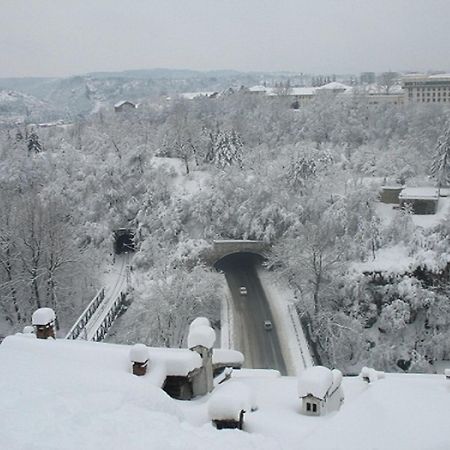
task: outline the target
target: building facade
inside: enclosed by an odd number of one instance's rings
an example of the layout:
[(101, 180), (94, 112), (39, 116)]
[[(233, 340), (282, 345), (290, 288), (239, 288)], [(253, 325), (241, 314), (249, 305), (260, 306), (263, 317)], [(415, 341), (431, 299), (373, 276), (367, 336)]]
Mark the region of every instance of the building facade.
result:
[(408, 75), (403, 77), (402, 84), (406, 94), (406, 101), (417, 103), (450, 103), (450, 74), (440, 74), (438, 75)]

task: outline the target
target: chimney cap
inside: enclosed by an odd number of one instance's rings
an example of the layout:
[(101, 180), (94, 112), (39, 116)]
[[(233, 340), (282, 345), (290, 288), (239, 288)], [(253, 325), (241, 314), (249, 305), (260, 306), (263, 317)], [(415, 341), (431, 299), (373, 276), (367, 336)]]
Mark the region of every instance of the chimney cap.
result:
[(56, 318), (56, 316), (54, 310), (50, 308), (44, 307), (45, 308), (40, 308), (35, 311), (32, 316), (32, 325), (35, 326), (41, 326), (48, 325), (54, 322)]

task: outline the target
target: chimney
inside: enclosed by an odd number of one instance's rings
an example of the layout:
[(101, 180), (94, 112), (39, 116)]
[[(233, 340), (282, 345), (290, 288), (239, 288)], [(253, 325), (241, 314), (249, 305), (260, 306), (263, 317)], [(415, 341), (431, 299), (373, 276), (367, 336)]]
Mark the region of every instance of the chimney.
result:
[(193, 392), (194, 396), (199, 395), (204, 395), (212, 391), (213, 385), (212, 349), (216, 338), (215, 331), (208, 325), (197, 319), (191, 325), (188, 337), (188, 348), (193, 351), (199, 354), (202, 360), (202, 366), (199, 373), (193, 380)]
[(132, 371), (133, 375), (139, 376), (143, 376), (146, 374), (148, 366), (149, 356), (148, 348), (143, 344), (135, 344), (130, 351), (130, 360), (132, 364)]
[(50, 308), (39, 308), (33, 313), (32, 318), (32, 324), (36, 331), (36, 337), (39, 339), (46, 339), (51, 338), (55, 339), (55, 324), (56, 316), (54, 311)]

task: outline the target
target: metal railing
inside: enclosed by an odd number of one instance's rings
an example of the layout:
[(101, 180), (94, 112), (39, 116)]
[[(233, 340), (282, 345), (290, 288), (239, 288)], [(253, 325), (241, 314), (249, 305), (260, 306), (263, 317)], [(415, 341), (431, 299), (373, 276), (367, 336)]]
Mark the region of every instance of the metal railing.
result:
[(105, 289), (103, 288), (99, 290), (99, 291), (80, 316), (68, 333), (65, 338), (75, 340), (73, 339), (77, 339), (85, 328), (86, 325), (90, 319), (97, 310), (105, 298)]
[[(303, 364), (305, 368), (309, 367), (313, 365), (313, 361), (309, 347), (304, 335), (301, 323), (299, 319), (295, 305), (291, 303), (287, 304), (290, 317), (295, 333), (301, 357), (303, 361)], [(304, 354), (304, 345), (306, 345), (306, 348), (309, 354), (307, 359)]]
[(103, 340), (110, 328), (120, 312), (121, 308), (125, 302), (126, 294), (122, 291), (113, 303), (112, 303), (110, 308), (100, 324), (97, 329), (92, 339), (93, 341), (97, 342)]

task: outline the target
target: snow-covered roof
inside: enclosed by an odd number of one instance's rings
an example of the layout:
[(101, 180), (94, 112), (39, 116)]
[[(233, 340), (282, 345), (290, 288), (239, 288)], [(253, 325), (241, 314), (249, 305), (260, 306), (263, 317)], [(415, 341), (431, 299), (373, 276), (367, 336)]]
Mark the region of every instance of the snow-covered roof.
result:
[(114, 106), (115, 108), (119, 108), (124, 105), (127, 104), (128, 104), (136, 108), (137, 105), (132, 102), (127, 100), (117, 102)]
[(320, 399), (324, 399), (327, 393), (333, 385), (333, 374), (330, 369), (322, 366), (314, 366), (306, 369), (301, 373), (298, 379), (298, 396), (301, 398), (310, 395)]
[(442, 73), (444, 74), (440, 74), (430, 75), (429, 78), (432, 79), (437, 79), (450, 80), (450, 73)]
[[(286, 95), (291, 96), (311, 96), (315, 95), (316, 91), (317, 88), (313, 87), (292, 87), (287, 90)], [(281, 89), (272, 87), (270, 88), (266, 88), (265, 91), (268, 96), (275, 96), (279, 95)]]
[(215, 94), (219, 94), (215, 91), (203, 91), (201, 92), (191, 92), (181, 93), (180, 96), (185, 99), (190, 100), (201, 97), (209, 97)]
[(41, 325), (45, 325), (49, 324), (55, 320), (56, 318), (55, 313), (52, 308), (43, 307), (45, 308), (40, 308), (35, 311), (32, 315), (32, 324), (36, 326)]
[(406, 79), (415, 78), (426, 78), (429, 76), (423, 73), (408, 73), (410, 74), (405, 74), (401, 77)]
[(188, 348), (191, 349), (195, 347), (200, 346), (210, 349), (213, 347), (216, 337), (215, 331), (209, 326), (204, 325), (200, 325), (190, 329), (188, 336)]
[(239, 420), (240, 411), (250, 412), (252, 405), (250, 389), (242, 383), (233, 381), (234, 382), (226, 382), (217, 389), (216, 389), (208, 403), (208, 414), (211, 420)]
[(313, 87), (292, 87), (289, 93), (290, 95), (299, 96), (311, 96), (315, 95), (316, 91), (317, 88)]
[[(129, 360), (129, 346), (79, 341), (29, 339), (23, 336), (13, 336), (5, 339), (0, 346), (0, 411), (4, 412), (0, 421), (0, 447), (9, 450), (34, 449), (95, 450), (101, 449), (116, 450), (131, 449), (135, 450), (162, 449), (228, 450), (232, 448), (243, 450), (273, 450), (278, 449), (297, 450), (300, 442), (302, 450), (333, 449), (337, 450), (386, 449), (446, 449), (448, 445), (448, 421), (450, 406), (447, 388), (449, 384), (441, 375), (405, 374), (386, 374), (385, 380), (368, 387), (359, 377), (344, 377), (343, 386), (346, 396), (345, 404), (338, 413), (322, 418), (313, 418), (299, 414), (299, 401), (295, 399), (296, 379), (291, 377), (257, 375), (266, 371), (238, 370), (233, 372), (232, 379), (220, 385), (216, 393), (243, 373), (245, 377), (238, 379), (255, 394), (259, 408), (257, 414), (245, 415), (250, 433), (219, 431), (210, 426), (207, 401), (188, 402), (171, 399), (154, 382), (151, 363), (145, 377), (132, 376)], [(164, 349), (157, 349), (165, 358), (172, 353)], [(431, 406), (424, 408), (424, 397)], [(181, 350), (182, 354), (195, 352)]]
[(201, 367), (202, 365), (201, 357), (195, 352), (185, 349), (154, 348), (149, 348), (149, 357), (151, 361), (151, 365), (154, 367), (159, 364), (163, 365), (165, 370), (165, 374), (169, 376), (185, 376), (194, 370)]
[(447, 73), (430, 75), (418, 73), (413, 73), (415, 74), (407, 74), (402, 77), (403, 81), (413, 81), (415, 80), (420, 81), (435, 80), (450, 81), (450, 73)]
[(143, 344), (136, 344), (130, 348), (130, 361), (140, 363), (145, 363), (149, 358), (149, 352), (147, 347)]
[(403, 189), (399, 195), (399, 199), (407, 199), (428, 200), (438, 200), (438, 189), (431, 187), (408, 187)]
[(350, 89), (350, 86), (348, 86), (342, 83), (338, 82), (334, 81), (336, 82), (331, 82), (322, 86), (317, 88), (319, 90), (344, 90)]
[(213, 349), (212, 360), (213, 364), (229, 364), (230, 366), (236, 364), (244, 364), (244, 355), (240, 352), (235, 350), (225, 349)]
[(248, 90), (251, 92), (266, 92), (267, 90), (267, 88), (265, 86), (261, 85), (257, 85), (250, 87)]
[[(20, 353), (35, 353), (42, 356), (45, 360), (50, 359), (60, 359), (62, 363), (69, 358), (73, 366), (84, 367), (88, 366), (93, 370), (102, 370), (107, 372), (109, 377), (121, 371), (129, 372), (130, 351), (133, 347), (126, 345), (119, 345), (78, 340), (68, 340), (58, 339), (49, 346), (46, 340), (23, 339), (28, 335), (18, 335), (7, 337), (1, 344), (0, 349), (12, 349)], [(150, 383), (159, 387), (163, 385), (166, 376), (186, 376), (192, 371), (201, 367), (202, 363), (200, 355), (187, 349), (179, 349), (148, 347), (143, 346), (147, 349), (150, 366), (147, 379)]]

